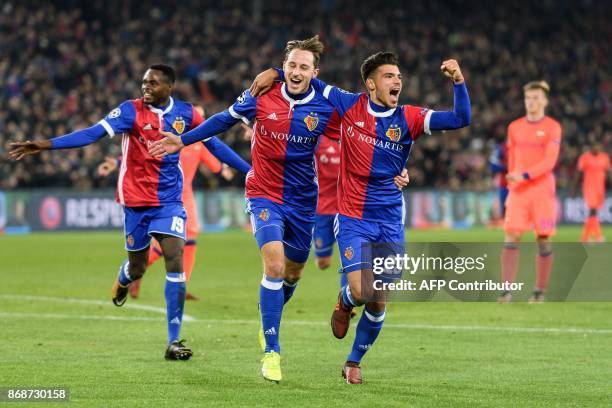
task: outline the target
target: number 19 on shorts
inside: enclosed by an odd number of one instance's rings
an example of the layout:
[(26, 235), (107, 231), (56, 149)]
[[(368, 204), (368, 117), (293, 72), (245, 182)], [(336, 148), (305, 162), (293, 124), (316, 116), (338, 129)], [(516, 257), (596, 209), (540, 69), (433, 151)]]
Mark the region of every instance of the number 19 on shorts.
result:
[(183, 234), (184, 230), (184, 220), (180, 217), (175, 216), (172, 219), (171, 231), (173, 231), (180, 234)]

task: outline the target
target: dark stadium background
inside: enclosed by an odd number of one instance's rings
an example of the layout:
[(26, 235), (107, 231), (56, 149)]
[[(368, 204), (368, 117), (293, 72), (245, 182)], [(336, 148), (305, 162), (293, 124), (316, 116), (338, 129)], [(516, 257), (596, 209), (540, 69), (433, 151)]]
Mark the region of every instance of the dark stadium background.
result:
[[(404, 78), (403, 102), (442, 108), (452, 107), (452, 91), (446, 78), (439, 74), (439, 63), (446, 57), (458, 57), (466, 76), (473, 105), (473, 125), (461, 131), (424, 138), (415, 147), (409, 165), (412, 186), (478, 190), (492, 187), (486, 161), (494, 140), (504, 138), (507, 124), (523, 113), (521, 86), (532, 79), (547, 79), (552, 87), (549, 113), (563, 123), (564, 141), (557, 171), (559, 187), (567, 187), (578, 156), (589, 139), (601, 140), (608, 152), (612, 144), (611, 86), (609, 50), (612, 32), (610, 5), (604, 1), (491, 2), (469, 1), (316, 1), (303, 3), (279, 1), (192, 1), (170, 2), (96, 1), (2, 2), (0, 15), (0, 145), (28, 138), (48, 138), (93, 124), (124, 99), (139, 96), (139, 81), (147, 65), (158, 61), (170, 63), (178, 70), (177, 96), (205, 106), (208, 116), (227, 107), (261, 69), (280, 64), (285, 41), (320, 34), (326, 46), (320, 73), (326, 81), (354, 90), (361, 89), (358, 66), (365, 56), (382, 49), (396, 50), (401, 59)], [(117, 154), (119, 145), (115, 139), (79, 150), (43, 154), (15, 164), (3, 161), (0, 167), (0, 188), (5, 189), (32, 187), (73, 187), (83, 190), (113, 186), (115, 179), (99, 179), (94, 170), (106, 153)], [(224, 139), (248, 159), (249, 145), (232, 131)], [(212, 182), (199, 179), (197, 185), (206, 186)]]

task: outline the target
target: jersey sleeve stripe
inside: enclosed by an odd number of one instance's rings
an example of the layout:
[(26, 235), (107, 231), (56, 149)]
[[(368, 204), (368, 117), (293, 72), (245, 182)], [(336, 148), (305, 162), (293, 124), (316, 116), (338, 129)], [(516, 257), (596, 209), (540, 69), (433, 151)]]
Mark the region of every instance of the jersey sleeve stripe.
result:
[(329, 99), (329, 95), (332, 89), (332, 87), (331, 85), (327, 85), (324, 90), (323, 92), (323, 96), (327, 99)]
[(434, 112), (433, 110), (429, 110), (426, 114), (424, 121), (424, 133), (431, 135), (430, 123), (431, 117), (431, 116)]
[(111, 138), (115, 136), (115, 132), (114, 131), (108, 122), (104, 119), (103, 119), (98, 122), (98, 123), (102, 125)]
[(247, 118), (237, 113), (236, 112), (233, 107), (234, 106), (230, 106), (228, 110), (231, 116), (235, 118), (236, 119), (242, 120), (245, 124), (248, 124), (249, 122)]

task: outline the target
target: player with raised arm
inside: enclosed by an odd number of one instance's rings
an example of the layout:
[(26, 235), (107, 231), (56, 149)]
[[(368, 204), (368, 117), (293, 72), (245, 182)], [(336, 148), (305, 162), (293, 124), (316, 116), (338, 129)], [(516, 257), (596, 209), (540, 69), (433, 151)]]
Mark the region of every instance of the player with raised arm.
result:
[[(515, 120), (508, 126), (508, 172), (507, 176), (509, 192), (506, 204), (506, 211), (504, 223), (505, 241), (501, 257), (503, 282), (514, 282), (519, 264), (519, 243), (524, 232), (535, 229), (539, 252), (536, 256), (536, 282), (533, 294), (528, 301), (538, 303), (543, 301), (553, 263), (553, 256), (550, 238), (555, 233), (556, 217), (556, 184), (553, 172), (560, 151), (562, 131), (560, 123), (545, 114), (545, 110), (548, 104), (549, 85), (544, 81), (532, 81), (524, 86), (524, 100), (526, 116)], [(512, 293), (506, 290), (498, 299), (501, 304), (511, 301)]]
[(253, 168), (247, 176), (246, 185), (247, 206), (263, 262), (264, 273), (260, 286), (260, 308), (265, 341), (265, 350), (261, 372), (265, 379), (277, 382), (281, 380), (279, 329), (284, 304), (291, 298), (309, 255), (317, 200), (317, 185), (314, 158), (314, 153), (320, 135), (324, 133), (330, 125), (334, 109), (323, 96), (311, 87), (311, 80), (316, 77), (323, 45), (316, 36), (307, 40), (287, 42), (283, 66), (287, 75), (286, 83), (271, 83), (265, 95), (255, 97), (247, 90), (228, 109), (209, 118), (204, 124), (180, 137), (166, 134), (167, 138), (151, 146), (150, 153), (161, 156), (178, 151), (182, 147), (223, 131), (241, 120), (246, 121), (255, 120), (252, 147)]
[(610, 168), (610, 159), (609, 154), (603, 151), (601, 143), (595, 141), (591, 143), (589, 151), (585, 152), (579, 157), (576, 175), (573, 187), (573, 196), (582, 174), (582, 191), (584, 200), (589, 210), (589, 214), (585, 221), (581, 241), (585, 243), (593, 239), (597, 242), (603, 242), (604, 238), (601, 232), (601, 228), (598, 216), (598, 210), (604, 205), (606, 181), (606, 175)]
[[(166, 274), (165, 297), (167, 306), (168, 342), (164, 358), (174, 360), (187, 360), (194, 354), (179, 337), (182, 321), (185, 296), (185, 282), (182, 259), (185, 236), (185, 212), (181, 200), (183, 180), (178, 153), (158, 160), (147, 152), (148, 145), (162, 138), (160, 131), (165, 129), (177, 134), (200, 124), (203, 119), (190, 104), (171, 97), (175, 79), (174, 69), (168, 66), (159, 64), (150, 66), (143, 76), (141, 90), (144, 97), (123, 102), (94, 126), (48, 140), (11, 143), (9, 156), (16, 160), (41, 151), (82, 147), (97, 141), (106, 135), (122, 134), (122, 158), (117, 187), (117, 199), (124, 208), (125, 218), (124, 225), (125, 245), (129, 258), (122, 263), (112, 289), (112, 301), (117, 306), (122, 306), (128, 295), (129, 285), (144, 274), (147, 263), (151, 236), (159, 241), (165, 260)], [(238, 168), (248, 168), (248, 164), (217, 139), (210, 139), (206, 145), (220, 160)]]
[[(341, 289), (331, 320), (333, 335), (341, 340), (347, 334), (352, 309), (366, 304), (358, 325), (352, 349), (342, 369), (342, 375), (349, 384), (362, 384), (360, 361), (375, 342), (384, 322), (386, 299), (370, 301), (361, 296), (368, 288), (361, 288), (362, 274), (371, 274), (371, 261), (361, 248), (369, 244), (388, 243), (392, 250), (397, 251), (404, 246), (404, 219), (405, 211), (402, 193), (392, 182), (393, 175), (400, 173), (404, 167), (412, 144), (421, 135), (435, 130), (456, 129), (469, 125), (471, 116), (469, 97), (459, 65), (455, 60), (443, 61), (441, 71), (454, 81), (455, 101), (453, 111), (433, 111), (426, 108), (398, 104), (402, 81), (397, 55), (389, 52), (380, 52), (367, 58), (361, 66), (361, 73), (368, 92), (359, 94), (346, 92), (316, 79), (312, 81), (313, 87), (329, 101), (341, 117), (341, 167), (338, 185), (338, 213), (335, 226), (343, 270), (347, 274), (348, 284)], [(268, 88), (271, 81), (286, 74), (275, 68), (260, 74), (251, 89), (254, 95)]]

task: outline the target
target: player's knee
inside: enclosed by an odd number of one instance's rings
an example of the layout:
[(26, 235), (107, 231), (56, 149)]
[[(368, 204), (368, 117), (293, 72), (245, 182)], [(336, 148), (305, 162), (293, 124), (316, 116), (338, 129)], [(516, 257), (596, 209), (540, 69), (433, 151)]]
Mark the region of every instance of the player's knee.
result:
[(330, 267), (331, 265), (331, 258), (329, 257), (317, 257), (316, 259), (316, 263), (319, 269), (324, 270)]
[(271, 278), (278, 279), (284, 277), (285, 266), (283, 261), (279, 260), (267, 260), (264, 265), (264, 271), (266, 275)]

